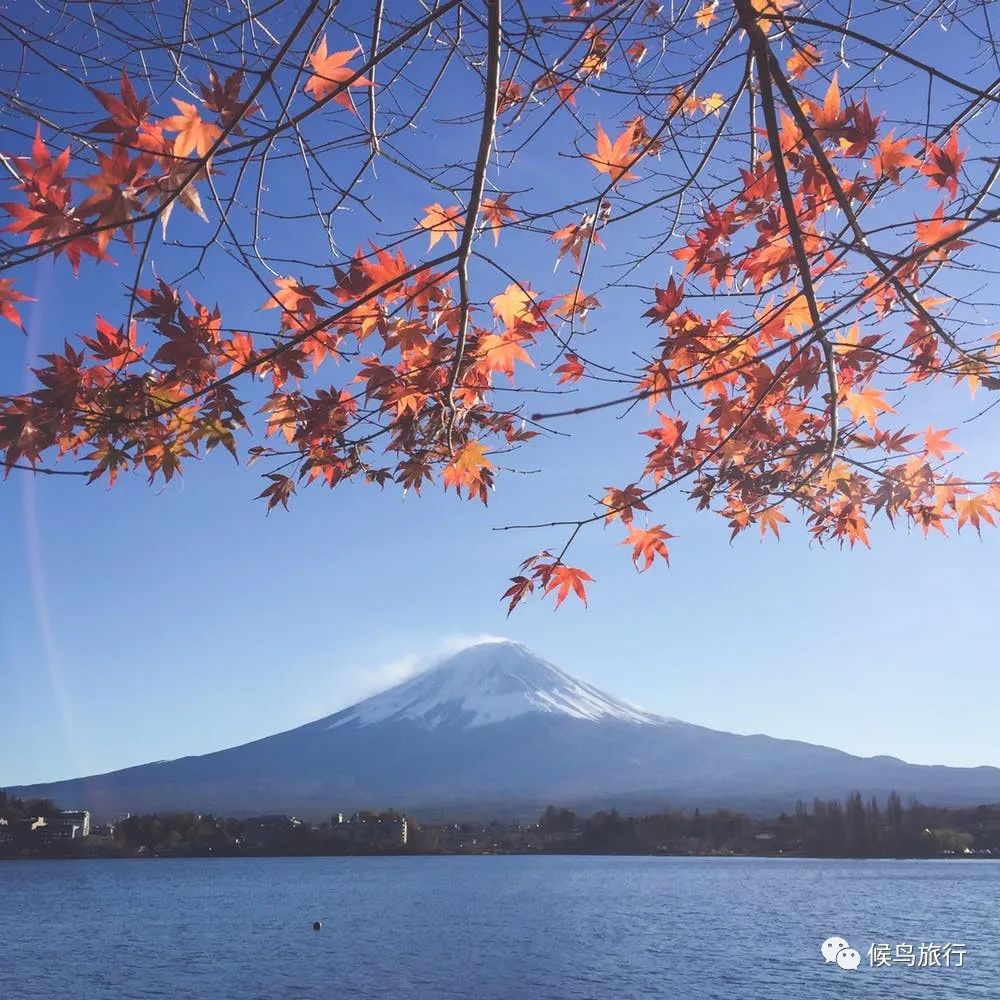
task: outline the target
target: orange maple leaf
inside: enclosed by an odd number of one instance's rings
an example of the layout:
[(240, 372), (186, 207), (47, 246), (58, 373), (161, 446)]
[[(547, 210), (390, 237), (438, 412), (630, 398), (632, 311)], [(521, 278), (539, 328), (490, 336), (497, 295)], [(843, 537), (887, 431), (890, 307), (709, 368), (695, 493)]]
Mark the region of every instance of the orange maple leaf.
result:
[(314, 313), (314, 306), (324, 304), (322, 298), (319, 294), (315, 285), (304, 285), (294, 278), (290, 277), (279, 277), (273, 280), (277, 290), (260, 308), (265, 309), (280, 308), (288, 312), (295, 313), (301, 312)]
[(992, 513), (993, 508), (986, 496), (973, 496), (967, 499), (961, 499), (956, 502), (956, 508), (958, 515), (958, 525), (959, 531), (968, 522), (976, 529), (977, 533), (981, 535), (981, 522), (986, 521), (989, 525), (997, 526)]
[[(779, 307), (777, 314), (785, 328), (790, 331), (794, 330), (800, 334), (812, 327), (813, 323), (809, 301), (805, 293), (797, 291), (793, 285), (785, 304)], [(825, 309), (825, 303), (817, 300), (816, 304), (819, 311)]]
[(555, 315), (559, 316), (569, 321), (579, 318), (581, 324), (585, 324), (590, 309), (600, 307), (600, 302), (595, 295), (588, 295), (579, 288), (560, 298), (558, 306), (554, 310)]
[(609, 486), (600, 503), (609, 510), (604, 519), (607, 525), (620, 517), (625, 525), (632, 525), (635, 510), (649, 511), (650, 509), (644, 500), (645, 492), (638, 484), (632, 484), (622, 489)]
[(781, 20), (783, 11), (797, 5), (800, 0), (750, 0), (750, 5), (758, 14), (763, 15), (760, 19), (760, 25), (765, 34), (769, 33), (774, 20)]
[(333, 100), (348, 110), (357, 113), (349, 88), (371, 85), (371, 81), (363, 76), (352, 79), (357, 72), (345, 65), (361, 51), (360, 47), (328, 54), (326, 36), (308, 59), (314, 73), (305, 84), (305, 89), (317, 102), (335, 94)]
[(482, 337), (479, 347), (479, 353), (485, 361), (487, 370), (491, 372), (498, 371), (508, 376), (513, 383), (515, 371), (514, 366), (517, 361), (534, 368), (534, 363), (524, 349), (522, 345), (523, 337), (506, 333), (501, 335), (489, 334)]
[(948, 440), (947, 435), (955, 428), (939, 430), (928, 427), (924, 434), (925, 449), (927, 453), (940, 460), (945, 460), (945, 452), (962, 452), (961, 448)]
[(776, 507), (772, 507), (765, 510), (758, 515), (757, 520), (759, 524), (761, 537), (764, 537), (769, 528), (776, 538), (780, 538), (780, 525), (784, 523), (789, 523), (789, 519)]
[(862, 420), (866, 421), (870, 426), (875, 427), (879, 412), (896, 412), (885, 399), (883, 394), (873, 389), (862, 389), (857, 392), (847, 392), (844, 401), (855, 421)]
[(879, 150), (872, 162), (873, 170), (876, 178), (888, 177), (896, 186), (901, 186), (900, 171), (905, 168), (920, 168), (921, 164), (917, 158), (906, 152), (906, 147), (916, 140), (903, 138), (898, 140), (894, 139), (894, 131), (891, 131), (879, 144)]
[(813, 105), (813, 118), (817, 137), (821, 140), (829, 138), (838, 139), (850, 119), (850, 113), (844, 110), (841, 103), (841, 94), (838, 81), (838, 73), (835, 72), (826, 93), (822, 107)]
[(508, 222), (512, 222), (518, 218), (517, 213), (507, 205), (508, 194), (499, 194), (496, 199), (486, 198), (482, 199), (481, 211), (485, 226), (491, 231), (496, 246), (498, 242), (501, 228)]
[[(398, 250), (394, 255), (390, 250), (379, 247), (372, 242), (372, 254), (362, 259), (362, 268), (367, 278), (373, 285), (382, 286), (391, 285), (407, 271), (409, 266), (402, 252)], [(398, 285), (388, 295), (393, 297), (398, 294)]]
[(505, 290), (489, 300), (495, 316), (508, 328), (526, 331), (534, 331), (544, 329), (546, 325), (543, 316), (544, 310), (550, 306), (553, 300), (539, 300), (534, 297), (530, 286), (523, 286), (512, 282)]
[(246, 370), (254, 357), (254, 347), (252, 335), (236, 332), (231, 339), (223, 341), (219, 346), (222, 354), (231, 361), (230, 374)]
[(579, 266), (583, 255), (589, 245), (604, 247), (599, 235), (592, 215), (587, 215), (582, 223), (571, 223), (555, 231), (550, 237), (552, 241), (560, 244), (557, 259), (557, 264), (566, 253), (570, 253), (575, 263)]
[(464, 227), (465, 221), (461, 206), (452, 206), (446, 209), (437, 202), (425, 208), (425, 215), (419, 222), (420, 227), (429, 231), (429, 249), (433, 247), (443, 236), (447, 236), (457, 248), (459, 228)]
[(203, 120), (196, 106), (187, 102), (174, 98), (173, 101), (181, 113), (164, 119), (159, 123), (163, 129), (178, 133), (174, 140), (173, 152), (176, 157), (187, 157), (193, 149), (199, 157), (204, 157), (222, 134), (222, 130), (216, 125)]
[(551, 569), (544, 590), (546, 594), (557, 589), (556, 600), (556, 609), (560, 606), (566, 598), (571, 590), (586, 607), (587, 601), (585, 586), (585, 582), (594, 582), (593, 578), (583, 570), (563, 565), (557, 565)]
[(966, 241), (950, 238), (961, 233), (966, 226), (963, 220), (944, 222), (944, 204), (942, 203), (937, 209), (931, 219), (925, 222), (917, 222), (915, 228), (917, 242), (925, 246), (941, 245), (923, 257), (929, 263), (946, 260), (949, 252), (958, 250), (971, 245)]
[(536, 83), (536, 87), (539, 92), (553, 91), (561, 103), (567, 103), (572, 106), (576, 105), (575, 91), (580, 87), (579, 83), (572, 82), (550, 71), (544, 74)]
[(500, 82), (498, 94), (497, 107), (497, 114), (499, 115), (520, 103), (523, 99), (523, 86), (513, 79), (508, 78)]
[(678, 84), (670, 94), (667, 105), (668, 117), (672, 117), (679, 112), (685, 115), (695, 114), (701, 107), (701, 103), (694, 90)]
[(786, 70), (793, 79), (799, 79), (816, 66), (822, 61), (822, 51), (810, 43), (806, 43), (803, 47), (797, 47), (795, 52), (786, 60)]
[(715, 19), (718, 6), (718, 0), (706, 0), (694, 15), (696, 23), (699, 27), (707, 30), (711, 25)]
[[(664, 529), (663, 525), (655, 525), (648, 529), (632, 528), (622, 544), (633, 545), (632, 559), (634, 564), (639, 572), (644, 572), (652, 566), (657, 556), (661, 557), (669, 566), (669, 553), (666, 540), (674, 537)], [(644, 560), (644, 564), (640, 568), (639, 563), (640, 559)]]
[(450, 462), (442, 471), (442, 480), (446, 489), (452, 485), (460, 494), (463, 488), (467, 490), (470, 496), (477, 492), (485, 503), (485, 492), (487, 487), (492, 485), (491, 472), (493, 465), (486, 455), (486, 447), (477, 440), (471, 440), (458, 451)]
[(583, 154), (584, 158), (588, 159), (599, 173), (608, 173), (614, 185), (621, 181), (635, 178), (637, 176), (628, 169), (635, 164), (642, 154), (637, 155), (631, 152), (633, 129), (625, 129), (612, 144), (600, 123), (598, 123), (596, 133), (596, 152), (592, 154)]

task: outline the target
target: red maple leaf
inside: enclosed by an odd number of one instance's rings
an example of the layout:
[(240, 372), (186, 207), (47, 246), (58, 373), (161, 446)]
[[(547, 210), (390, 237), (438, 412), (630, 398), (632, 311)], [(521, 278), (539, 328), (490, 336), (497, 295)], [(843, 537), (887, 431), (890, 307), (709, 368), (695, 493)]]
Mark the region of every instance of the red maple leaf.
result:
[(17, 302), (29, 302), (37, 300), (14, 289), (12, 279), (0, 279), (0, 316), (24, 330), (24, 328), (20, 315), (13, 303)]
[(952, 198), (957, 198), (960, 169), (966, 153), (959, 150), (958, 141), (957, 129), (952, 131), (948, 141), (943, 147), (927, 140), (925, 147), (925, 162), (920, 171), (929, 178), (927, 187), (937, 187), (947, 190)]

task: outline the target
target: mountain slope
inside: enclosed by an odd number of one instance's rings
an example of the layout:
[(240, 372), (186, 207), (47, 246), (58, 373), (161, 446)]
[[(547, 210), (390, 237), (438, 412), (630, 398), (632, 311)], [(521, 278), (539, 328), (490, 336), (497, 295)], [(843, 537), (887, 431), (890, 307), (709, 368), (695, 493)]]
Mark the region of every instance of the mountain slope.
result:
[(792, 741), (720, 732), (641, 711), (579, 681), (516, 644), (497, 641), (468, 648), (432, 670), (343, 711), (298, 728), (231, 749), (74, 780), (12, 789), (15, 794), (47, 797), (109, 817), (129, 811), (179, 809), (232, 814), (284, 811), (319, 817), (334, 810), (394, 806), (417, 812), (438, 808), (497, 813), (556, 802), (574, 805), (622, 803), (789, 807), (798, 797), (842, 796), (851, 789), (882, 797), (892, 790), (942, 804), (1000, 801), (1000, 768), (918, 767), (890, 757), (858, 758), (833, 749)]
[(592, 721), (611, 720), (658, 725), (666, 720), (620, 701), (576, 679), (514, 642), (485, 642), (467, 648), (435, 668), (334, 716), (330, 729), (356, 722), (362, 725), (396, 721), (410, 721), (430, 730), (449, 725), (465, 729), (505, 721), (530, 713), (545, 713)]

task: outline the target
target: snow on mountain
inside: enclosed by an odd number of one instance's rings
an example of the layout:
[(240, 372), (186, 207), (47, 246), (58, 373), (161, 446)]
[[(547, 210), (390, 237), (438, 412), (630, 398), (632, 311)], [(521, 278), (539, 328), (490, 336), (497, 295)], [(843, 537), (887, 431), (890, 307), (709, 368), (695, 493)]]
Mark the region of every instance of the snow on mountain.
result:
[(357, 809), (394, 807), (435, 813), (459, 808), (489, 818), (506, 808), (520, 813), (554, 803), (589, 809), (614, 803), (632, 809), (662, 808), (664, 804), (710, 807), (765, 806), (770, 812), (793, 808), (797, 799), (842, 797), (851, 790), (882, 799), (892, 790), (931, 804), (970, 804), (1000, 801), (1000, 769), (917, 766), (889, 757), (858, 758), (831, 748), (761, 736), (742, 736), (668, 719), (637, 709), (574, 678), (516, 643), (492, 642), (471, 647), (421, 675), (345, 710), (293, 729), (213, 753), (48, 784), (9, 789), (24, 798), (42, 797), (110, 819), (128, 812), (179, 810), (234, 815), (286, 812), (315, 817)]
[(553, 713), (572, 718), (595, 721), (611, 719), (645, 725), (664, 725), (669, 720), (622, 702), (571, 676), (517, 643), (498, 639), (473, 645), (407, 682), (372, 697), (333, 717), (331, 729), (354, 723), (365, 726), (387, 721), (409, 720), (431, 730), (445, 725), (468, 729), (505, 721), (530, 713)]

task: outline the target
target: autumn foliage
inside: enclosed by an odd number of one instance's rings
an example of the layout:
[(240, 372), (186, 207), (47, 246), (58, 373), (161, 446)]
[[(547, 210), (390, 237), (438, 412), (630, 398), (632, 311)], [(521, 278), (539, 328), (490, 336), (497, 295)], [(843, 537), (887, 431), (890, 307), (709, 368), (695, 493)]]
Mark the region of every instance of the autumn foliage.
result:
[[(0, 43), (3, 64), (24, 77), (0, 151), (11, 188), (4, 201), (0, 318), (41, 345), (26, 389), (23, 371), (8, 371), (0, 400), (0, 450), (7, 473), (67, 473), (111, 484), (125, 472), (166, 483), (218, 446), (260, 473), (266, 510), (289, 506), (300, 488), (353, 481), (417, 492), (434, 485), (484, 504), (528, 443), (586, 413), (643, 420), (622, 433), (634, 470), (626, 483), (595, 482), (589, 510), (539, 518), (553, 542), (524, 561), (504, 596), (511, 609), (531, 593), (586, 602), (591, 575), (570, 560), (580, 530), (604, 524), (641, 572), (670, 559), (671, 508), (685, 498), (723, 518), (730, 532), (776, 536), (795, 519), (818, 541), (869, 545), (875, 518), (923, 532), (980, 531), (1000, 517), (1000, 477), (986, 456), (965, 453), (959, 421), (989, 417), (1000, 382), (1000, 334), (988, 279), (996, 260), (989, 228), (997, 221), (995, 120), (1000, 91), (980, 61), (986, 5), (962, 2), (912, 20), (898, 4), (848, 22), (831, 4), (740, 0), (670, 7), (646, 0), (571, 0), (544, 10), (485, 0), (328, 12), (309, 2), (227, 9), (195, 0), (149, 20), (145, 43), (124, 4), (93, 25), (82, 8), (69, 16), (84, 72), (56, 69), (66, 58), (43, 9), (20, 11), (25, 29)], [(85, 329), (64, 321), (56, 304), (85, 282), (101, 308)], [(945, 17), (953, 25), (946, 60), (922, 41)]]

